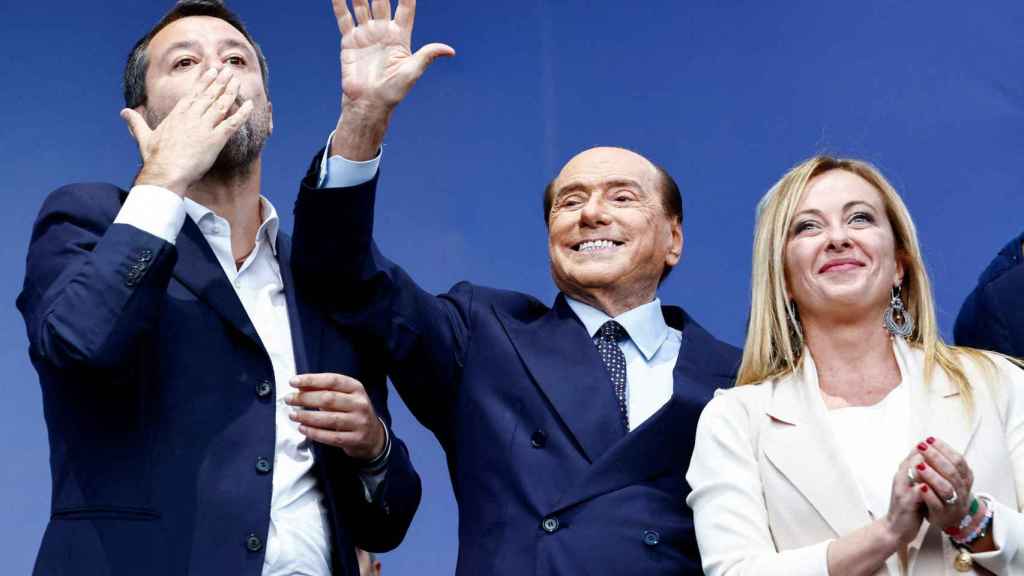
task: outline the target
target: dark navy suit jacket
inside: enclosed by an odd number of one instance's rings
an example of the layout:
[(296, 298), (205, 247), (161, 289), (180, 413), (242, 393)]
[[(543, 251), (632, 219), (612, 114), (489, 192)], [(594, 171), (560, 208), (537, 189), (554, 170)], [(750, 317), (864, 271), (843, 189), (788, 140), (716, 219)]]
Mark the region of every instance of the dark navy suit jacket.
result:
[(1024, 258), (1022, 254), (1022, 242), (1024, 238), (1024, 233), (1006, 245), (980, 276), (978, 284), (962, 306), (955, 325), (954, 333), (956, 344), (992, 350), (1016, 357), (1024, 357)]
[(435, 434), (444, 449), (459, 510), (459, 575), (684, 575), (701, 573), (685, 480), (698, 416), (716, 388), (731, 386), (740, 356), (735, 348), (715, 339), (678, 307), (664, 307), (667, 323), (682, 332), (682, 346), (674, 373), (674, 393), (668, 403), (641, 426), (624, 436), (608, 374), (589, 335), (560, 295), (551, 308), (527, 295), (461, 283), (442, 296), (428, 294), (378, 251), (371, 237), (376, 180), (354, 188), (316, 190), (315, 165), (295, 204), (296, 283), (321, 305), (328, 307), (337, 327), (363, 326), (391, 352), (391, 380), (415, 416)]
[[(275, 381), (270, 358), (199, 228), (188, 217), (175, 245), (127, 225), (112, 223), (127, 193), (107, 184), (81, 184), (60, 188), (46, 199), (33, 230), (24, 287), (17, 303), (27, 324), (31, 359), (39, 374), (51, 451), (52, 513), (36, 562), (35, 574), (141, 575), (260, 575), (269, 523), (273, 473), (256, 468), (257, 458), (273, 460), (275, 445), (275, 388), (288, 383)], [(395, 547), (402, 539), (419, 501), (420, 484), (403, 445), (396, 437), (387, 478), (371, 504), (366, 501), (357, 465), (338, 449), (315, 447), (315, 472), (328, 509), (335, 574), (358, 575), (352, 545), (380, 551)], [(297, 371), (340, 371), (363, 381), (380, 415), (388, 422), (383, 354), (326, 325), (292, 290), (289, 238), (281, 233), (276, 244), (285, 286)]]

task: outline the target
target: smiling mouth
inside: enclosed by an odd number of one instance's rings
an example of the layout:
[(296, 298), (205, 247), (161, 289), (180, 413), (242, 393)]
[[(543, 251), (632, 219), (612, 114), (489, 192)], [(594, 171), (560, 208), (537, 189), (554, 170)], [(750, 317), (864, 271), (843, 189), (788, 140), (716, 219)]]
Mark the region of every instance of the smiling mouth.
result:
[(611, 240), (602, 239), (600, 240), (590, 240), (582, 242), (573, 246), (574, 250), (581, 253), (590, 253), (610, 250), (616, 247), (623, 245), (623, 242)]
[(838, 272), (847, 271), (859, 268), (863, 268), (865, 265), (859, 261), (851, 260), (843, 260), (828, 263), (822, 267), (819, 271), (820, 274), (824, 274), (830, 272)]

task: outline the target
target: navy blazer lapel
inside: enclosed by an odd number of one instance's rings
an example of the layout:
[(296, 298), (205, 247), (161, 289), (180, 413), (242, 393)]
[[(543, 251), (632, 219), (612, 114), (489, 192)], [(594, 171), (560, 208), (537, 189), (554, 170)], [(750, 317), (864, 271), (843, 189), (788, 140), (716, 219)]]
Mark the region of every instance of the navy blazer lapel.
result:
[(176, 241), (176, 249), (179, 257), (172, 275), (199, 299), (209, 305), (230, 325), (262, 347), (262, 343), (239, 298), (230, 284), (206, 239), (190, 217), (186, 217), (181, 232)]
[(291, 331), (296, 370), (297, 374), (302, 374), (316, 371), (316, 359), (318, 355), (318, 345), (323, 327), (322, 323), (318, 322), (319, 317), (310, 310), (304, 300), (298, 297), (295, 292), (295, 287), (290, 264), (291, 248), (291, 238), (279, 232), (277, 240), (277, 258), (283, 282)]
[(495, 307), (495, 311), (524, 364), (536, 383), (573, 436), (589, 461), (594, 462), (624, 436), (610, 380), (595, 345), (561, 293), (549, 313), (532, 322), (523, 323), (504, 314)]
[(559, 510), (602, 494), (656, 477), (675, 467), (680, 469), (680, 484), (684, 482), (682, 475), (688, 466), (694, 443), (697, 420), (702, 409), (712, 397), (716, 388), (727, 388), (733, 385), (736, 366), (723, 364), (712, 350), (718, 343), (702, 328), (687, 317), (678, 307), (663, 307), (667, 323), (682, 333), (681, 347), (673, 372), (673, 394), (664, 406), (599, 459), (576, 487), (568, 491), (559, 503)]

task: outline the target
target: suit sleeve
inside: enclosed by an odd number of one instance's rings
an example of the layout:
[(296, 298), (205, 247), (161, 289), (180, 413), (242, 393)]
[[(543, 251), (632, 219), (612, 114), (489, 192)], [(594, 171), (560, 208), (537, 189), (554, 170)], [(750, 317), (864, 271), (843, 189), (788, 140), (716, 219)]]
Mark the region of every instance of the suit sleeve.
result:
[(295, 208), (294, 253), (293, 264), (296, 286), (306, 297), (324, 309), (336, 324), (368, 334), (386, 350), (390, 374), (397, 390), (416, 417), (436, 434), (444, 435), (450, 419), (447, 414), (461, 376), (462, 364), (472, 331), (469, 312), (473, 299), (473, 288), (463, 282), (444, 295), (435, 296), (423, 290), (400, 268), (382, 255), (373, 240), (374, 203), (377, 179), (349, 188), (316, 188), (319, 156), (302, 185)]
[(999, 254), (982, 274), (976, 287), (964, 302), (957, 318), (954, 330), (955, 342), (960, 345), (991, 350), (1018, 357), (1024, 356), (1024, 260), (1021, 256), (1021, 237), (1014, 240)]
[(778, 551), (772, 539), (758, 466), (753, 447), (751, 415), (734, 393), (718, 394), (704, 409), (698, 423), (695, 445), (686, 478), (692, 489), (687, 501), (694, 514), (694, 524), (705, 574), (713, 576), (828, 576), (827, 553), (830, 540), (794, 550)]
[(359, 478), (358, 464), (348, 458), (338, 449), (329, 449), (327, 482), (336, 498), (338, 517), (348, 518), (348, 529), (352, 531), (351, 540), (355, 546), (371, 552), (386, 552), (394, 549), (402, 542), (418, 507), (421, 497), (421, 481), (412, 464), (405, 444), (397, 436), (392, 436), (392, 451), (383, 480), (369, 499), (365, 497), (364, 487)]
[(34, 225), (26, 266), (25, 283), (16, 303), (26, 323), (32, 358), (60, 369), (77, 368), (110, 369), (131, 358), (133, 349), (157, 325), (161, 299), (166, 289), (176, 258), (174, 246), (164, 240), (126, 224), (112, 224), (120, 205), (118, 189), (103, 185), (78, 185), (58, 189), (47, 198)]
[(1024, 573), (1024, 554), (1021, 550), (1021, 544), (1024, 540), (1024, 371), (1003, 358), (994, 358), (999, 376), (992, 388), (1003, 424), (1013, 470), (1017, 496), (1017, 502), (1001, 502), (990, 498), (993, 511), (993, 537), (997, 551), (973, 554), (973, 559), (994, 574), (1000, 575)]

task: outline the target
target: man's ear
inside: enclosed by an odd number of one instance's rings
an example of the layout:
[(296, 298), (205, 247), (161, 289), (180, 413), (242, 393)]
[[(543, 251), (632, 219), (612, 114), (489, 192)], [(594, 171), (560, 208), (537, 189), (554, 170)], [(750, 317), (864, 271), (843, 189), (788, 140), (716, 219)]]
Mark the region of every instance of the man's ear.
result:
[(680, 260), (682, 255), (684, 244), (684, 238), (681, 220), (677, 218), (671, 223), (671, 245), (668, 253), (666, 257), (666, 265), (673, 268)]
[(273, 109), (272, 102), (268, 101), (267, 104), (267, 109), (269, 118), (268, 129), (268, 135), (273, 133)]

